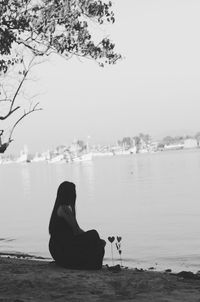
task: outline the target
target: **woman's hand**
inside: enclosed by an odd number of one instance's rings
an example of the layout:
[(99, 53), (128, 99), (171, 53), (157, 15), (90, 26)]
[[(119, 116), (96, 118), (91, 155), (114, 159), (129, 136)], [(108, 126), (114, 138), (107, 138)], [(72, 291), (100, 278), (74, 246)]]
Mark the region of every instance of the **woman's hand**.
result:
[(58, 207), (57, 214), (57, 215), (61, 217), (66, 218), (66, 216), (73, 216), (73, 213), (71, 207), (66, 205), (61, 205)]

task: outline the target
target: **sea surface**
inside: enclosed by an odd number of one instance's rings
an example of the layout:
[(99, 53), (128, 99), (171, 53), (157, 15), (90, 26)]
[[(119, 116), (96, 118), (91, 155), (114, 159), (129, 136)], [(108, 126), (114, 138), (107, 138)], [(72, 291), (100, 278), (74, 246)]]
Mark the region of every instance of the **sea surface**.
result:
[[(119, 156), (97, 157), (90, 162), (67, 164), (56, 163), (52, 164), (44, 163), (15, 164), (17, 163), (0, 165), (0, 252), (11, 253), (23, 253), (50, 258), (48, 250), (48, 223), (55, 200), (57, 188), (62, 181), (68, 180), (76, 183), (77, 195), (76, 207), (79, 225), (85, 230), (92, 229), (97, 229), (102, 237), (107, 240), (105, 259), (104, 263), (111, 264), (111, 243), (106, 239), (110, 236), (121, 236), (122, 264), (131, 267), (146, 268), (153, 267), (158, 270), (168, 269), (170, 268), (174, 271), (187, 270), (196, 271), (200, 270), (200, 149), (194, 150), (170, 151), (150, 154), (124, 155)], [(118, 252), (114, 242), (113, 247), (114, 264), (120, 263)]]

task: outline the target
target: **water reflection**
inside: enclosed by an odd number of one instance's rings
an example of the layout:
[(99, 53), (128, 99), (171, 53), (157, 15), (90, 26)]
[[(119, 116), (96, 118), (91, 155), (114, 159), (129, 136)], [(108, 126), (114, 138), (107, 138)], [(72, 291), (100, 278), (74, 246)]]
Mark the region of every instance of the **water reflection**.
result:
[(28, 164), (21, 164), (20, 170), (21, 174), (22, 183), (22, 187), (25, 199), (26, 198), (30, 198), (31, 190), (31, 189), (30, 172)]
[(94, 197), (95, 187), (95, 163), (91, 162), (86, 162), (81, 168), (80, 166), (79, 175), (79, 183), (80, 185), (83, 181), (82, 187), (84, 184), (84, 187), (87, 191), (89, 198), (90, 201), (92, 201)]
[(56, 164), (51, 164), (54, 166), (56, 177), (60, 182), (64, 181), (66, 177), (66, 169), (68, 168), (66, 164), (62, 163), (58, 163)]

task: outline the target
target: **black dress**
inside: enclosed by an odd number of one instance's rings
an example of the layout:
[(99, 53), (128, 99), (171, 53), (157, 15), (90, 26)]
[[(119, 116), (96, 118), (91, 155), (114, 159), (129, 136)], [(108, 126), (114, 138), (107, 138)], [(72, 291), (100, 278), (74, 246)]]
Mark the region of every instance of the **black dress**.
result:
[(58, 265), (66, 268), (77, 269), (98, 269), (102, 268), (102, 264), (105, 251), (104, 248), (105, 244), (104, 240), (100, 239), (98, 232), (95, 230), (91, 230), (83, 233), (79, 235), (74, 236), (71, 229), (65, 220), (61, 217), (57, 216), (56, 219), (53, 232), (52, 231), (49, 243), (49, 250), (53, 258)]

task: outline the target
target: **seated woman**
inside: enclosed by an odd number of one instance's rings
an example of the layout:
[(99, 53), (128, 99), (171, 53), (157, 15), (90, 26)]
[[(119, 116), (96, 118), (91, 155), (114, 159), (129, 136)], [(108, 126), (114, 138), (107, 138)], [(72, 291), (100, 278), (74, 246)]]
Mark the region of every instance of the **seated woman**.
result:
[(80, 228), (77, 222), (75, 209), (76, 193), (75, 186), (73, 183), (65, 181), (58, 187), (57, 196), (50, 220), (49, 227), (50, 238), (49, 245), (49, 250), (57, 265), (67, 268), (76, 269), (101, 269), (104, 255), (105, 241), (100, 238), (96, 230), (92, 230), (85, 232)]

